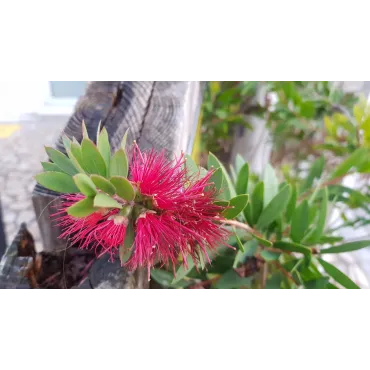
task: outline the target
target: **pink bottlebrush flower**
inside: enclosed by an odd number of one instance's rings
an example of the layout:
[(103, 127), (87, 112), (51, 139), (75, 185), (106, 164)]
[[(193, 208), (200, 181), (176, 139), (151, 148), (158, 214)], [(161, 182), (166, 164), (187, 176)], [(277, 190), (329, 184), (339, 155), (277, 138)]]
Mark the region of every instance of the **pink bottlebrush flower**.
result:
[(219, 221), (223, 221), (221, 215), (223, 208), (214, 204), (218, 190), (209, 182), (213, 172), (209, 171), (204, 178), (189, 177), (184, 166), (185, 161), (183, 155), (172, 161), (167, 159), (164, 152), (158, 153), (152, 150), (148, 153), (142, 153), (139, 148), (135, 145), (131, 167), (131, 181), (135, 183), (141, 194), (148, 196), (153, 202), (153, 209), (141, 215), (136, 222), (136, 237), (134, 243), (133, 253), (126, 265), (132, 269), (142, 266), (147, 266), (149, 275), (150, 268), (157, 262), (175, 265), (180, 254), (185, 265), (189, 254), (196, 263), (202, 253), (210, 261), (207, 250), (215, 250), (220, 244), (225, 244), (230, 233), (220, 225)]
[(79, 194), (70, 194), (62, 196), (64, 205), (52, 216), (59, 216), (55, 220), (59, 226), (64, 230), (59, 238), (64, 239), (68, 239), (72, 245), (77, 245), (82, 249), (94, 249), (99, 255), (108, 252), (113, 256), (124, 239), (126, 231), (127, 223), (124, 217), (118, 215), (118, 209), (110, 210), (102, 210), (95, 212), (84, 218), (78, 218), (71, 216), (66, 213), (67, 208), (86, 197)]

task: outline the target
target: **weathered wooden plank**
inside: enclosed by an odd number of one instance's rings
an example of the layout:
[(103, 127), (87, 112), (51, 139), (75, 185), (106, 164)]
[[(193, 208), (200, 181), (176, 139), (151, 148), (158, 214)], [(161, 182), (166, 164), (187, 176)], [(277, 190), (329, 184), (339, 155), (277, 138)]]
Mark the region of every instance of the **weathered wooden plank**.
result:
[(0, 260), (3, 255), (5, 251), (6, 247), (6, 242), (5, 233), (5, 229), (4, 231), (5, 226), (3, 222), (2, 208), (1, 203), (1, 198), (0, 200)]

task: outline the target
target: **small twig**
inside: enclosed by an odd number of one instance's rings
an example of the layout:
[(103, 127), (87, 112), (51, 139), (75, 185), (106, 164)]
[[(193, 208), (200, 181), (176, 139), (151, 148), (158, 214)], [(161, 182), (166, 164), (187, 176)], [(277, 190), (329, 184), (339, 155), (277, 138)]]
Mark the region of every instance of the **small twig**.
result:
[(286, 271), (283, 267), (279, 262), (275, 261), (273, 262), (276, 267), (290, 280), (293, 282), (294, 282), (294, 284), (298, 286), (299, 285), (295, 280), (291, 274), (291, 272), (290, 274), (287, 270)]

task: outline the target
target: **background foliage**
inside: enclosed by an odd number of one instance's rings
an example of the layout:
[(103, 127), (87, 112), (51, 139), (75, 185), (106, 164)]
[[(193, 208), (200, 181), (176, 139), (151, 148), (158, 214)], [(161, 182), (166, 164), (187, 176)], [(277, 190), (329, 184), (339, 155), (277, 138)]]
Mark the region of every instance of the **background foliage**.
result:
[[(212, 265), (191, 266), (187, 272), (180, 268), (175, 278), (171, 272), (163, 269), (152, 270), (152, 280), (164, 288), (304, 288), (358, 288), (357, 284), (335, 267), (324, 259), (325, 254), (349, 252), (370, 246), (370, 240), (350, 241), (342, 239), (338, 232), (348, 227), (355, 228), (370, 224), (370, 197), (368, 181), (370, 170), (370, 110), (365, 99), (344, 92), (328, 82), (258, 82), (243, 81), (239, 82), (209, 82), (205, 95), (199, 139), (199, 157), (195, 157), (200, 166), (220, 168), (222, 180), (218, 185), (222, 190), (223, 198), (234, 206), (228, 225), (233, 234), (229, 242), (236, 250), (221, 246), (212, 259)], [(244, 127), (244, 136), (252, 129), (251, 120), (256, 117), (264, 122), (270, 133), (273, 148), (271, 157), (262, 174), (253, 173), (246, 159), (239, 154), (231, 164), (230, 155), (236, 128)], [(342, 181), (349, 175), (356, 176), (356, 187), (347, 187)], [(330, 221), (334, 211), (339, 213), (341, 222), (333, 226)], [(244, 195), (248, 193), (248, 203)]]

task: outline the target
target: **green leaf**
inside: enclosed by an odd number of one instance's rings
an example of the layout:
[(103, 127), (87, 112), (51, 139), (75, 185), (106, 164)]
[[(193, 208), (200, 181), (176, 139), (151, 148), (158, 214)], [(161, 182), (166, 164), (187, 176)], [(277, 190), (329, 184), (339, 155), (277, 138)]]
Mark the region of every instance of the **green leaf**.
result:
[[(81, 147), (78, 145), (80, 144), (72, 143), (70, 149), (67, 150), (67, 153), (71, 161), (79, 173), (85, 173), (85, 171), (82, 166), (83, 165)], [(78, 154), (77, 155), (77, 157), (76, 156), (74, 153)], [(79, 159), (77, 159), (78, 156)]]
[(233, 227), (234, 235), (236, 239), (237, 243), (238, 246), (240, 251), (244, 252), (244, 247), (239, 238), (235, 229), (235, 227)]
[(274, 197), (262, 212), (258, 220), (257, 225), (257, 229), (263, 229), (270, 225), (274, 221), (280, 217), (284, 212), (289, 200), (291, 192), (291, 186), (287, 185)]
[(90, 174), (97, 174), (102, 176), (106, 176), (106, 166), (103, 158), (95, 144), (89, 139), (83, 139), (81, 146), (83, 164), (83, 168)]
[(49, 157), (61, 170), (67, 174), (72, 175), (73, 175), (79, 172), (77, 170), (69, 158), (59, 151), (54, 149), (50, 147), (45, 147), (45, 149)]
[(128, 173), (128, 161), (126, 153), (123, 149), (120, 149), (112, 156), (110, 164), (110, 176), (113, 177), (118, 176), (123, 177), (127, 177)]
[(252, 218), (253, 225), (257, 223), (263, 209), (264, 195), (264, 183), (262, 182), (258, 182), (253, 191), (250, 204), (251, 204), (251, 208)]
[(288, 223), (292, 220), (291, 219), (296, 207), (297, 195), (297, 189), (295, 185), (293, 185), (292, 188), (291, 196), (287, 206), (286, 213), (286, 220)]
[(239, 263), (244, 263), (244, 262), (248, 256), (249, 257), (254, 256), (258, 248), (258, 244), (256, 240), (254, 239), (247, 241), (243, 246), (244, 252), (241, 251), (243, 250), (238, 250), (237, 254), (236, 254), (233, 266), (233, 268), (236, 268)]
[(82, 154), (81, 145), (77, 142), (75, 138), (73, 138), (73, 143), (72, 141), (70, 150), (73, 155), (81, 166), (83, 165)]
[(135, 197), (135, 190), (132, 185), (131, 182), (124, 177), (119, 176), (115, 176), (110, 179), (111, 184), (112, 183), (116, 190), (117, 195), (121, 198), (127, 201), (133, 201)]
[(264, 206), (265, 208), (276, 195), (278, 191), (279, 182), (277, 177), (275, 171), (270, 164), (267, 164), (265, 169), (264, 172), (263, 178), (264, 186)]
[(208, 169), (211, 169), (212, 165), (215, 169), (220, 168), (221, 168), (225, 179), (224, 183), (224, 187), (225, 199), (229, 199), (236, 196), (236, 192), (232, 183), (231, 179), (228, 174), (225, 168), (222, 164), (213, 153), (210, 152), (208, 158)]
[(267, 247), (271, 247), (273, 243), (268, 240), (267, 240), (256, 235), (252, 233), (250, 234), (262, 245)]
[(93, 197), (96, 195), (97, 191), (96, 187), (91, 179), (85, 174), (76, 174), (73, 178), (74, 181), (80, 192), (88, 197)]
[(357, 149), (352, 153), (340, 164), (337, 167), (332, 174), (330, 178), (332, 179), (343, 176), (344, 175), (353, 167), (358, 168), (363, 164), (365, 160), (368, 160), (368, 152), (367, 148), (363, 148), (361, 147)]
[(78, 193), (79, 191), (72, 178), (72, 177), (64, 173), (51, 171), (49, 172), (44, 172), (39, 174), (35, 176), (36, 181), (41, 185), (48, 189), (58, 192), (63, 193)]
[(249, 171), (249, 164), (247, 163), (245, 163), (240, 170), (237, 179), (236, 186), (236, 190), (237, 194), (243, 194), (247, 193), (248, 189)]
[(184, 164), (186, 168), (188, 177), (196, 176), (199, 175), (199, 168), (190, 155), (186, 154), (185, 157), (185, 164)]
[(311, 188), (316, 177), (318, 180), (321, 176), (325, 165), (325, 160), (323, 156), (314, 161), (314, 162), (310, 170), (304, 183), (300, 189), (301, 194)]
[(268, 251), (269, 250), (265, 250), (261, 251), (260, 255), (264, 260), (268, 262), (277, 260), (280, 257), (281, 253)]
[(309, 224), (309, 210), (308, 201), (304, 200), (295, 210), (292, 217), (291, 224), (290, 236), (293, 241), (299, 243), (303, 238), (305, 234)]
[(190, 273), (190, 272), (194, 267), (194, 263), (191, 257), (189, 255), (187, 259), (188, 269), (185, 269), (185, 266), (182, 264), (178, 269), (176, 273), (176, 277), (173, 279), (172, 284), (174, 284), (178, 282), (183, 279), (186, 275)]
[(82, 131), (83, 137), (84, 139), (88, 139), (89, 138), (87, 129), (85, 123), (84, 119), (83, 121), (82, 119)]
[(329, 282), (329, 277), (324, 276), (313, 280), (310, 280), (304, 283), (305, 288), (308, 289), (325, 289), (327, 285)]
[(43, 169), (46, 171), (63, 172), (62, 171), (55, 163), (47, 162), (41, 162)]
[(135, 236), (133, 224), (133, 221), (131, 220), (128, 225), (126, 231), (124, 242), (120, 245), (119, 250), (119, 254), (121, 265), (122, 266), (127, 262), (131, 255), (132, 251), (132, 247), (134, 242)]
[(278, 241), (274, 243), (274, 248), (289, 252), (294, 252), (301, 253), (305, 256), (308, 263), (311, 259), (312, 253), (311, 249), (307, 247), (300, 244), (287, 242), (282, 241)]
[(244, 277), (240, 277), (233, 269), (228, 271), (224, 274), (220, 278), (215, 285), (216, 290), (217, 289), (236, 289), (246, 287), (250, 287), (250, 286), (252, 279), (251, 277), (246, 278)]
[(279, 271), (278, 272), (274, 272), (271, 276), (267, 281), (266, 284), (265, 289), (281, 289), (281, 284), (284, 278), (283, 274)]
[(344, 287), (348, 289), (360, 289), (360, 287), (356, 284), (347, 276), (333, 265), (321, 259), (318, 259), (320, 263), (328, 275), (330, 276), (337, 282)]
[(243, 210), (247, 204), (249, 199), (249, 196), (245, 194), (242, 195), (239, 195), (235, 197), (230, 200), (230, 205), (228, 206), (233, 207), (224, 211), (224, 217), (228, 219), (232, 219), (238, 216)]
[(66, 150), (66, 151), (70, 150), (71, 142), (71, 140), (64, 134), (63, 136), (62, 134), (62, 139), (64, 147)]
[(221, 207), (226, 207), (230, 204), (229, 203), (228, 201), (224, 201), (220, 200), (221, 201), (215, 201), (214, 204)]
[(199, 167), (199, 173), (200, 171), (199, 176), (200, 180), (201, 179), (206, 176), (208, 172), (205, 168), (201, 167)]
[(116, 188), (112, 185), (110, 181), (103, 177), (98, 175), (91, 175), (90, 177), (92, 181), (96, 186), (97, 188), (106, 193), (110, 195), (112, 195), (116, 194)]
[(122, 208), (122, 204), (119, 203), (110, 196), (104, 193), (99, 193), (95, 196), (94, 201), (94, 205), (95, 207), (110, 208)]
[(87, 198), (81, 200), (71, 206), (67, 209), (67, 213), (71, 216), (78, 218), (83, 218), (87, 216), (88, 216), (96, 211), (96, 207), (95, 209), (93, 203), (93, 198), (91, 198), (87, 197)]
[(237, 179), (237, 175), (233, 166), (231, 164), (230, 166), (230, 172), (233, 183), (236, 183)]
[(358, 241), (346, 243), (336, 246), (335, 246), (320, 250), (320, 254), (337, 253), (350, 252), (364, 248), (369, 247), (370, 245), (370, 240), (361, 240), (363, 241)]
[[(219, 168), (215, 170), (210, 178), (209, 182), (215, 183), (214, 184), (215, 188), (219, 191), (221, 191), (223, 187), (223, 174), (221, 169)], [(222, 199), (221, 195), (219, 198)], [(220, 195), (222, 194), (221, 192)]]
[(165, 287), (166, 287), (170, 286), (173, 280), (173, 275), (171, 272), (159, 269), (151, 269), (150, 274), (151, 272), (151, 278), (157, 282), (159, 284)]
[(127, 139), (128, 134), (129, 130), (129, 128), (128, 128), (123, 136), (123, 138), (121, 142), (121, 147), (124, 151), (126, 149)]
[(111, 149), (109, 141), (108, 133), (106, 129), (107, 128), (103, 128), (100, 133), (97, 137), (97, 146), (100, 153), (105, 163), (107, 171), (106, 175), (109, 177), (110, 162), (111, 156)]
[(323, 234), (325, 228), (326, 222), (327, 213), (328, 201), (328, 190), (325, 186), (325, 188), (320, 190), (321, 195), (321, 199), (318, 218), (309, 240), (313, 243), (317, 242), (321, 237)]
[(243, 166), (246, 162), (243, 157), (239, 154), (236, 155), (236, 161), (235, 163), (236, 167), (236, 171), (238, 175), (240, 171)]

